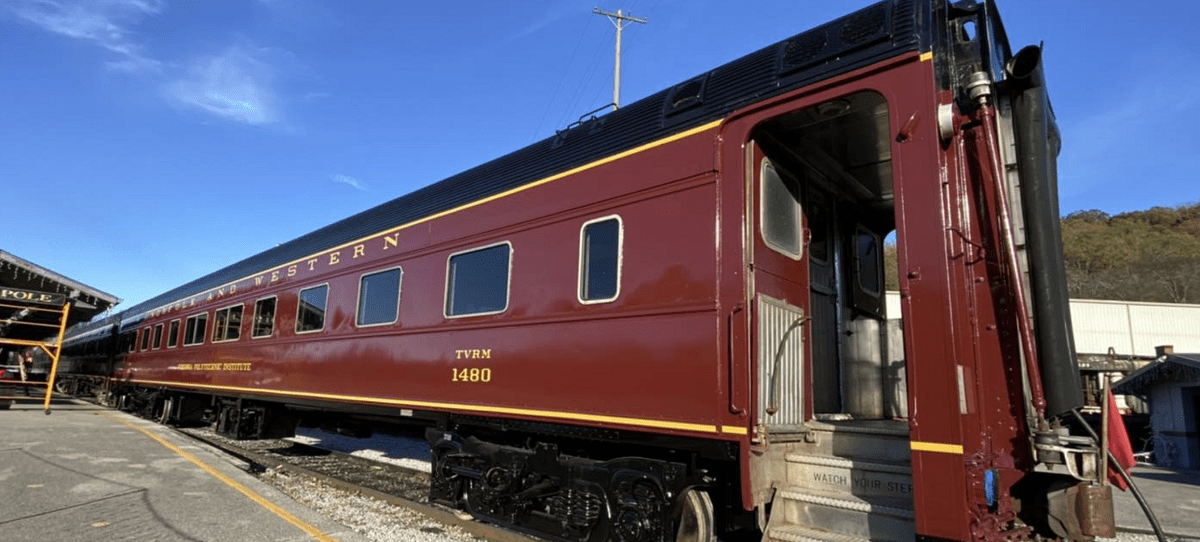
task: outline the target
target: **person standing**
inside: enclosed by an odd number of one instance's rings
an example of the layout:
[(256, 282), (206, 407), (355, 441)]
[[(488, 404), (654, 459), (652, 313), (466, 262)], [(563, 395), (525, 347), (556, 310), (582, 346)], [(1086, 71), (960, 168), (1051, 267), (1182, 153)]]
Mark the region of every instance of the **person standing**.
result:
[[(33, 362), (33, 354), (32, 350), (28, 350), (20, 355), (18, 366), (22, 382), (28, 382), (32, 372)], [(23, 386), (25, 395), (29, 395), (29, 386)]]

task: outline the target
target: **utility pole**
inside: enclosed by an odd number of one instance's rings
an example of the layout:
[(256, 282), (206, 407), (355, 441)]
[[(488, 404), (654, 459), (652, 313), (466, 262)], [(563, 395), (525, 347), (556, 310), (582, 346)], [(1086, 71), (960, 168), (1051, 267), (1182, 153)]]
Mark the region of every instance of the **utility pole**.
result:
[(645, 18), (636, 18), (629, 15), (624, 15), (620, 9), (615, 13), (600, 10), (598, 7), (593, 9), (593, 13), (607, 16), (612, 21), (616, 28), (615, 64), (614, 73), (613, 108), (614, 111), (618, 109), (620, 105), (620, 81), (621, 49), (622, 33), (623, 27), (626, 22), (634, 22), (644, 24), (648, 23)]

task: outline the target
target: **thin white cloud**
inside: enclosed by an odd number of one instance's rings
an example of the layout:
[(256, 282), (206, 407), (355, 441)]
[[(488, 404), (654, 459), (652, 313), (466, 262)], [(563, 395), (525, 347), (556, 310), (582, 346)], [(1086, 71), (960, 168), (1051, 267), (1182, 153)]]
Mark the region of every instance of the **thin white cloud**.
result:
[(294, 99), (295, 103), (312, 103), (329, 98), (333, 95), (327, 92), (308, 92)]
[(165, 86), (165, 93), (170, 100), (185, 107), (194, 108), (231, 121), (254, 125), (266, 125), (281, 121), (279, 101), (274, 84), (276, 70), (264, 57), (267, 50), (238, 47), (232, 47), (220, 54), (200, 57), (190, 63), (184, 76)]
[(572, 14), (574, 12), (583, 12), (574, 6), (559, 5), (558, 9), (542, 15), (531, 21), (521, 30), (513, 36), (513, 39), (522, 39), (540, 31), (544, 28), (552, 25)]
[(329, 176), (331, 181), (349, 186), (357, 190), (364, 191), (366, 190), (366, 185), (361, 180), (354, 177), (342, 174), (333, 174)]
[(105, 63), (110, 69), (129, 72), (158, 70), (162, 63), (144, 54), (142, 46), (134, 39), (130, 27), (147, 17), (162, 12), (162, 2), (155, 0), (15, 0), (7, 6), (14, 14), (46, 31), (97, 45), (117, 55), (118, 60)]
[(117, 61), (106, 62), (105, 66), (112, 70), (129, 73), (145, 72), (147, 71), (156, 72), (161, 70), (162, 62), (142, 56), (129, 56), (121, 60)]
[(110, 54), (104, 63), (109, 70), (141, 78), (144, 83), (157, 87), (166, 100), (184, 109), (196, 110), (225, 120), (256, 126), (271, 125), (278, 126), (284, 122), (284, 105), (295, 102), (305, 103), (327, 97), (316, 92), (294, 97), (284, 87), (294, 79), (311, 79), (315, 74), (289, 51), (279, 48), (236, 45), (191, 58), (156, 58), (145, 50), (142, 37), (135, 30), (137, 26), (162, 13), (166, 7), (163, 0), (0, 0), (0, 16), (6, 11), (43, 31), (101, 48)]

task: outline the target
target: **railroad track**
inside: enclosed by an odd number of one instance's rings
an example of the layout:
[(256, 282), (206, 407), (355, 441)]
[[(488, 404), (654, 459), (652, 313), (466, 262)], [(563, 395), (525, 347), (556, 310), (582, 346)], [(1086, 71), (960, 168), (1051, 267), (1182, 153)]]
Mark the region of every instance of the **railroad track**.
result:
[[(418, 470), (372, 460), (288, 440), (275, 439), (246, 441), (234, 441), (217, 435), (209, 429), (179, 429), (187, 435), (244, 460), (252, 473), (259, 474), (270, 469), (310, 478), (341, 489), (366, 496), (418, 513), (434, 521), (460, 530), (476, 537), (497, 542), (542, 542), (538, 539), (488, 524), (478, 522), (466, 515), (428, 502), (428, 474)], [(1157, 542), (1151, 531), (1117, 527), (1117, 538), (1103, 539), (1112, 542)], [(1168, 542), (1185, 542), (1199, 539), (1177, 534), (1168, 534)]]
[(422, 515), (434, 522), (458, 529), (472, 536), (495, 542), (539, 542), (535, 538), (477, 521), (466, 515), (428, 502), (428, 474), (414, 469), (375, 461), (288, 440), (274, 439), (247, 441), (235, 441), (218, 435), (208, 429), (178, 428), (181, 433), (247, 462), (246, 470), (258, 476), (269, 471), (284, 472), (377, 500)]
[[(175, 428), (180, 433), (218, 449), (245, 462), (247, 471), (260, 477), (269, 471), (283, 472), (376, 500), (421, 515), (430, 520), (481, 539), (497, 542), (544, 542), (537, 538), (476, 521), (462, 513), (428, 502), (428, 474), (419, 470), (363, 458), (290, 440), (272, 439), (237, 441), (225, 438), (206, 428)], [(1113, 542), (1157, 542), (1151, 530), (1118, 526), (1116, 538), (1102, 540)], [(1167, 533), (1168, 542), (1200, 542), (1194, 535)], [(431, 529), (413, 527), (427, 533)], [(274, 486), (279, 484), (268, 479)]]

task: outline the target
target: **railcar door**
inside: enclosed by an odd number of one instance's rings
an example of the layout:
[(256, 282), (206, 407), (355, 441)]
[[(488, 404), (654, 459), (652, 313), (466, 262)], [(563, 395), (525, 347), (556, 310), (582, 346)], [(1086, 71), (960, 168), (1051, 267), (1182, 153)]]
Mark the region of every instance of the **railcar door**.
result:
[(861, 91), (770, 118), (754, 127), (747, 153), (747, 174), (752, 181), (753, 235), (751, 259), (753, 300), (756, 311), (758, 382), (758, 423), (769, 433), (778, 435), (812, 419), (885, 419), (898, 414), (885, 403), (887, 338), (883, 237), (893, 228), (892, 171), (887, 102), (878, 92)]
[(801, 432), (808, 412), (807, 403), (805, 365), (806, 324), (809, 320), (808, 254), (806, 248), (808, 242), (803, 200), (803, 182), (795, 167), (782, 158), (770, 155), (756, 142), (747, 147), (747, 158), (755, 205), (751, 214), (754, 218), (753, 271), (754, 312), (757, 323), (756, 329), (758, 398), (758, 424), (773, 436)]
[(812, 367), (813, 410), (817, 413), (840, 412), (842, 401), (841, 386), (839, 326), (839, 301), (843, 281), (838, 280), (839, 274), (837, 270), (842, 260), (834, 248), (842, 245), (840, 232), (836, 225), (836, 209), (830, 204), (833, 200), (830, 195), (816, 188), (806, 190), (805, 205), (808, 214), (810, 287), (811, 291), (811, 332), (810, 336)]

